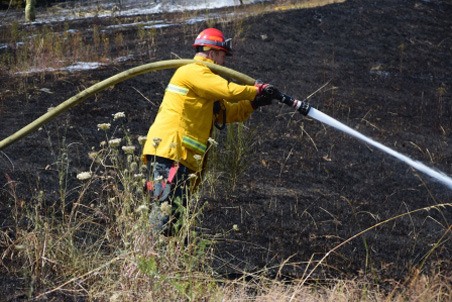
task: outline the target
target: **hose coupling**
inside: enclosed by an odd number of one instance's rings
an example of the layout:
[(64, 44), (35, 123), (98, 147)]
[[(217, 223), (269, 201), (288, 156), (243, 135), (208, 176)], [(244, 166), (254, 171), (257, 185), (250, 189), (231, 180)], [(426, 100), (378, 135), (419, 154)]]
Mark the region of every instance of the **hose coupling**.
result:
[(287, 95), (281, 93), (280, 102), (281, 102), (293, 108), (302, 114), (306, 116), (309, 112), (311, 105), (306, 101), (308, 100), (300, 100), (302, 101), (293, 98)]

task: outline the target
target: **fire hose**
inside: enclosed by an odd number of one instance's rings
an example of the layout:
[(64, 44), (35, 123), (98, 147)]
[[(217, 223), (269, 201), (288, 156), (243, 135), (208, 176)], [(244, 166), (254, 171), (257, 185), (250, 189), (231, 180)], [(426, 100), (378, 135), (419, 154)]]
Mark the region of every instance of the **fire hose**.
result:
[[(189, 59), (178, 59), (176, 60), (165, 60), (146, 64), (126, 70), (89, 87), (63, 102), (11, 135), (0, 141), (0, 150), (1, 150), (40, 128), (43, 125), (49, 122), (59, 115), (65, 112), (71, 108), (77, 105), (89, 97), (109, 87), (134, 77), (151, 72), (160, 70), (176, 68), (196, 61)], [(212, 71), (228, 79), (233, 80), (246, 85), (254, 85), (256, 80), (244, 74), (229, 68), (212, 63), (204, 62)], [(292, 107), (306, 115), (309, 110), (309, 107), (306, 102), (302, 102), (282, 94), (274, 96), (282, 102)]]

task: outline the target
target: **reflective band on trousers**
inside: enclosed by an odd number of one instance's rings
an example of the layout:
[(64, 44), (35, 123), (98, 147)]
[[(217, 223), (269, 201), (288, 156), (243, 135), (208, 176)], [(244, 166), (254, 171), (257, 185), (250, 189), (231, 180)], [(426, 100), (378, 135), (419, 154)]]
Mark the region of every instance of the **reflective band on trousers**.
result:
[(207, 146), (197, 141), (192, 138), (185, 136), (183, 138), (183, 144), (187, 145), (190, 149), (198, 151), (202, 153), (203, 154), (206, 152)]
[(189, 91), (187, 88), (182, 87), (172, 84), (168, 84), (166, 91), (168, 91), (179, 94), (183, 95), (187, 95)]

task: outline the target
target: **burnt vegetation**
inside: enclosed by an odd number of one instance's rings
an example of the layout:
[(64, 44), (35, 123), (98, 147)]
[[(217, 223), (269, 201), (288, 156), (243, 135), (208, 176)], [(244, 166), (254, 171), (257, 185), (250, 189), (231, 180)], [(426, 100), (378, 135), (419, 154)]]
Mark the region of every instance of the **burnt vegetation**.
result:
[[(271, 83), (287, 94), (303, 99), (324, 84), (329, 83), (309, 100), (312, 106), (374, 139), (406, 155), (452, 176), (452, 77), (451, 3), (439, 1), (352, 1), (309, 9), (264, 12), (249, 17), (243, 22), (222, 19), (196, 24), (147, 29), (132, 27), (115, 30), (108, 27), (131, 19), (83, 19), (48, 25), (47, 33), (62, 33), (75, 28), (69, 36), (54, 36), (53, 41), (71, 40), (73, 45), (61, 50), (61, 58), (78, 51), (78, 60), (88, 61), (89, 56), (105, 63), (101, 68), (89, 71), (16, 73), (27, 68), (7, 65), (20, 61), (17, 53), (1, 50), (0, 132), (3, 139), (68, 98), (99, 81), (132, 67), (151, 61), (193, 57), (191, 43), (196, 33), (205, 26), (218, 26), (234, 38), (234, 56), (228, 61), (227, 66), (254, 77)], [(451, 189), (374, 148), (315, 120), (292, 112), (290, 108), (276, 104), (257, 110), (243, 128), (229, 127), (230, 132), (215, 133), (219, 145), (212, 155), (217, 160), (235, 158), (230, 155), (240, 153), (241, 168), (223, 163), (215, 168), (218, 173), (201, 191), (202, 216), (196, 230), (215, 243), (211, 265), (216, 274), (233, 278), (258, 274), (281, 280), (295, 280), (309, 276), (308, 282), (360, 278), (374, 281), (389, 291), (421, 274), (450, 276), (452, 253), (450, 238), (452, 218)], [(172, 71), (166, 70), (137, 77), (117, 85), (87, 100), (25, 138), (2, 150), (0, 154), (0, 214), (3, 254), (1, 279), (6, 288), (26, 288), (30, 279), (37, 288), (47, 288), (46, 278), (58, 278), (57, 264), (34, 262), (32, 272), (23, 275), (24, 260), (13, 256), (21, 252), (13, 246), (20, 230), (32, 231), (36, 226), (25, 213), (35, 213), (34, 206), (39, 203), (39, 214), (64, 221), (81, 201), (102, 208), (102, 203), (113, 197), (103, 191), (114, 184), (97, 183), (88, 191), (77, 190), (83, 186), (76, 175), (91, 168), (89, 152), (98, 148), (105, 135), (96, 125), (111, 122), (111, 115), (121, 110), (127, 117), (126, 124), (113, 124), (119, 133), (131, 135), (138, 149), (136, 137), (145, 134), (158, 109), (158, 105)], [(93, 225), (76, 235), (75, 245), (96, 241), (98, 227)], [(22, 37), (42, 26), (20, 24), (15, 26)], [(242, 148), (234, 151), (229, 141), (236, 134), (246, 138)], [(36, 65), (58, 59), (50, 46)], [(181, 20), (184, 15), (178, 13), (159, 16), (168, 20)], [(111, 223), (111, 216), (98, 216), (95, 223)], [(136, 16), (133, 21), (150, 21), (158, 16)], [(12, 45), (12, 39), (18, 34), (1, 34)], [(126, 61), (114, 60), (130, 54), (134, 57)], [(114, 246), (104, 245), (105, 256)], [(27, 52), (22, 58), (33, 56)]]

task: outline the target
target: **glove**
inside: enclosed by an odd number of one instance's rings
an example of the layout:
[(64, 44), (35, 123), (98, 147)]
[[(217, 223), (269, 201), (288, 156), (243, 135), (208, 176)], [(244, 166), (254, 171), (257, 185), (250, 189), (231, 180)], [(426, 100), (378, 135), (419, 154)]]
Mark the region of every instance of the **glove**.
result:
[(257, 95), (253, 101), (251, 101), (251, 105), (254, 110), (258, 108), (259, 107), (270, 105), (272, 104), (272, 102), (273, 98), (265, 95)]
[(255, 98), (251, 103), (253, 109), (257, 109), (259, 107), (269, 105), (271, 104), (273, 99), (278, 99), (280, 94), (279, 90), (274, 87), (273, 85), (262, 83), (260, 80), (256, 81), (255, 86), (256, 87), (258, 88), (258, 92)]
[(254, 86), (258, 88), (258, 91), (257, 96), (261, 96), (263, 95), (269, 97), (270, 97), (273, 99), (279, 99), (281, 98), (281, 94), (279, 90), (272, 85), (270, 84), (264, 83), (259, 80), (256, 80), (256, 82)]

